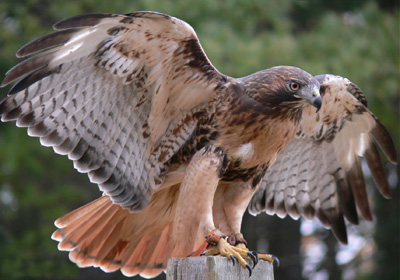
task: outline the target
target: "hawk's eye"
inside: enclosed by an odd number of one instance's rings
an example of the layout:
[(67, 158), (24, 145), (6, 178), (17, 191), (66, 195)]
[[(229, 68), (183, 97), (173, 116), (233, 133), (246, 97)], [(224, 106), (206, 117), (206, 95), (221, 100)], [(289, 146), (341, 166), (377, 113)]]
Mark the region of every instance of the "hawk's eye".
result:
[(300, 84), (296, 82), (291, 81), (289, 84), (289, 87), (291, 91), (298, 91), (300, 88)]

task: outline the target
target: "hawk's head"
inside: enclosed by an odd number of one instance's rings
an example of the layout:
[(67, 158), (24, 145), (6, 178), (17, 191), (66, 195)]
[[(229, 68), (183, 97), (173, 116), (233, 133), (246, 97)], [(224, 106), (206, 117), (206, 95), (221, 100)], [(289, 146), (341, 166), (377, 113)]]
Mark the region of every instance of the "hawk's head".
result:
[(316, 107), (318, 112), (321, 106), (320, 83), (311, 74), (299, 68), (290, 66), (278, 66), (263, 70), (241, 79), (241, 80), (245, 87), (248, 95), (263, 105), (266, 110), (272, 112), (285, 110), (284, 111), (293, 109), (297, 111), (302, 108), (307, 104), (310, 104)]

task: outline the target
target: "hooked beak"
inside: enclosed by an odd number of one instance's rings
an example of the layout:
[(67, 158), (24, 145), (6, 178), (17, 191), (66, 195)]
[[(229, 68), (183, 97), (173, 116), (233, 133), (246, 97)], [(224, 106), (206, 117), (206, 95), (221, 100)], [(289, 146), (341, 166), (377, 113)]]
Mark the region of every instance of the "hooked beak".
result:
[(316, 114), (320, 109), (322, 104), (322, 101), (320, 93), (318, 89), (314, 89), (313, 93), (313, 97), (311, 99), (311, 104), (315, 107), (317, 108)]
[(315, 88), (312, 93), (312, 97), (311, 98), (308, 90), (307, 94), (301, 95), (295, 95), (296, 98), (302, 99), (306, 102), (312, 105), (317, 108), (316, 114), (320, 109), (322, 104), (322, 101), (321, 96), (319, 90)]

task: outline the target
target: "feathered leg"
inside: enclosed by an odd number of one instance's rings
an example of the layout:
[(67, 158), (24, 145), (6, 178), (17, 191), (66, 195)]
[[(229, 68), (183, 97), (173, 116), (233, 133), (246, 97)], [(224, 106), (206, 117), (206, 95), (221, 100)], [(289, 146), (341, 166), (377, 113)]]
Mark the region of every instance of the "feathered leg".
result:
[(215, 194), (213, 210), (215, 225), (224, 232), (229, 233), (229, 236), (219, 235), (214, 232), (207, 235), (206, 238), (210, 245), (208, 249), (206, 250), (205, 255), (216, 255), (220, 254), (234, 261), (236, 259), (244, 269), (246, 267), (251, 275), (251, 269), (245, 260), (248, 259), (253, 261), (253, 269), (259, 259), (265, 260), (273, 263), (275, 259), (278, 263), (278, 259), (272, 255), (266, 254), (260, 254), (248, 250), (246, 246), (247, 243), (240, 232), (243, 215), (247, 208), (248, 204), (257, 188), (252, 185), (252, 179), (248, 182), (240, 182), (227, 184), (223, 182), (221, 182)]
[(180, 189), (179, 197), (177, 201), (175, 217), (173, 224), (173, 238), (175, 242), (172, 256), (184, 255), (188, 256), (199, 247), (204, 241), (204, 236), (215, 229), (212, 210), (214, 195), (225, 166), (223, 150), (210, 146), (206, 146), (195, 154), (191, 160), (186, 170)]

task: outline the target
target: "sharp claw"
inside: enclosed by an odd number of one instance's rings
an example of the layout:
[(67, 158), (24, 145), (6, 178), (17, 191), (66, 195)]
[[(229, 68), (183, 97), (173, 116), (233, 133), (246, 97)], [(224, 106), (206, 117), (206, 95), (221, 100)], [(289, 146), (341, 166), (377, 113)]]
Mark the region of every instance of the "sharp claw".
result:
[(252, 254), (254, 253), (248, 252), (247, 251), (247, 256), (248, 256), (252, 259), (253, 263), (253, 270), (256, 265), (257, 263), (256, 257)]
[(249, 276), (250, 278), (252, 274), (252, 270), (248, 264), (246, 264), (246, 268), (247, 268), (249, 272)]
[(271, 254), (272, 259), (276, 262), (278, 268), (279, 266), (280, 268), (280, 262), (278, 258), (276, 256), (272, 255)]
[(235, 265), (235, 259), (233, 255), (230, 255), (230, 259), (232, 260), (233, 264), (234, 267)]
[(253, 255), (255, 255), (256, 259), (257, 264), (259, 261), (259, 254), (257, 252), (253, 252)]
[(259, 256), (258, 253), (253, 251), (252, 254), (255, 258), (255, 262), (254, 266), (258, 264), (259, 260)]

